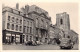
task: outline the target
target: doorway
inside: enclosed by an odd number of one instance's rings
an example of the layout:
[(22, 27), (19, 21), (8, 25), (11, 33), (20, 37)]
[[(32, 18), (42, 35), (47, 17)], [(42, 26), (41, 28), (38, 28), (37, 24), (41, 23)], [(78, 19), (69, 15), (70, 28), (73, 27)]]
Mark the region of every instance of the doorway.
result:
[(12, 36), (11, 41), (13, 43), (15, 43), (15, 38), (16, 37)]

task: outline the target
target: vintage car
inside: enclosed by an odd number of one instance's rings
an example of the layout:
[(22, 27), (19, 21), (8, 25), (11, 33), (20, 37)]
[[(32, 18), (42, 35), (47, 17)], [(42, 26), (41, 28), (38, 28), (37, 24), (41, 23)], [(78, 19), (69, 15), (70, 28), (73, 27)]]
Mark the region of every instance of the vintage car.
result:
[(27, 41), (26, 40), (25, 45), (29, 45), (36, 46), (37, 44), (37, 42), (35, 41)]
[(34, 46), (41, 45), (42, 43), (38, 41), (25, 41), (25, 45), (29, 45)]
[(63, 48), (73, 48), (73, 42), (68, 38), (63, 38), (59, 41), (61, 41), (60, 46), (61, 50)]

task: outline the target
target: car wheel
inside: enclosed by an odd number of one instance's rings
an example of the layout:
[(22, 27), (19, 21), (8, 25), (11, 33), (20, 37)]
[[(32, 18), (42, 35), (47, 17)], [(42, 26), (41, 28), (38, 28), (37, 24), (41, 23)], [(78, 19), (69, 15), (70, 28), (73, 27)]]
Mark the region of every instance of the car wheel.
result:
[(73, 47), (74, 46), (71, 46), (71, 50)]
[(61, 49), (64, 47), (60, 46)]

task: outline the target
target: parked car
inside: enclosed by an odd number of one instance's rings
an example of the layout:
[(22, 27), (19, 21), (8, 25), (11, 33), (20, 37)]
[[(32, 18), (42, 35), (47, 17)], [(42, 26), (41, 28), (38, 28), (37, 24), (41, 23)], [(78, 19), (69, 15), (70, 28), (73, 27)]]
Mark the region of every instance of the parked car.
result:
[(73, 42), (68, 38), (62, 38), (61, 41), (60, 46), (61, 50), (63, 48), (73, 48)]
[(32, 45), (32, 41), (27, 41), (26, 40), (25, 45)]
[(37, 46), (37, 42), (36, 41), (32, 41), (32, 45), (35, 46)]
[(40, 41), (36, 41), (38, 46), (39, 45), (42, 43)]
[(33, 46), (42, 45), (43, 43), (39, 41), (25, 41), (25, 45), (29, 45)]

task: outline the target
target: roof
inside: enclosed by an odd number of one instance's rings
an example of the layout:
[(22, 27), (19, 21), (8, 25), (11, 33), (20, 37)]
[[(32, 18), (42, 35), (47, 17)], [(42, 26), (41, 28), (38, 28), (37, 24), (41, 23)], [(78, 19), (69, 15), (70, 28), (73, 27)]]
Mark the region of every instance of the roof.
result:
[[(31, 13), (35, 13), (33, 12), (40, 14), (38, 15), (43, 15), (49, 18), (51, 17), (49, 16), (48, 12), (41, 8), (35, 5), (30, 5), (32, 6), (27, 5), (25, 6), (29, 8), (27, 10), (24, 8), (23, 7), (23, 11), (25, 14), (27, 12), (29, 15)], [(28, 12), (27, 11), (28, 10)], [(26, 12), (25, 12), (25, 11), (26, 11)]]

